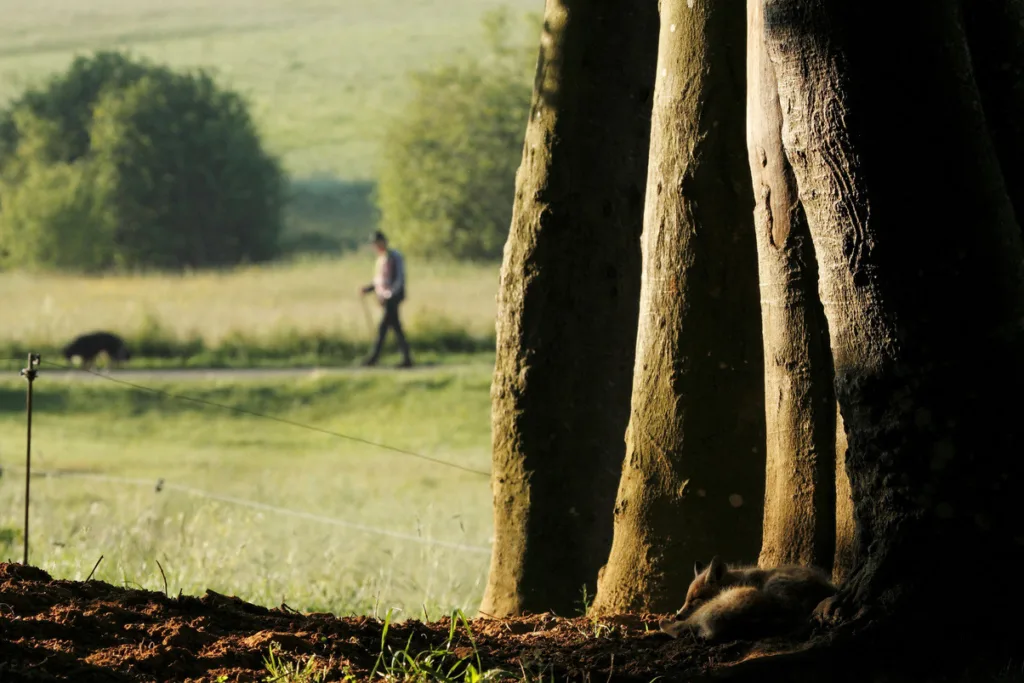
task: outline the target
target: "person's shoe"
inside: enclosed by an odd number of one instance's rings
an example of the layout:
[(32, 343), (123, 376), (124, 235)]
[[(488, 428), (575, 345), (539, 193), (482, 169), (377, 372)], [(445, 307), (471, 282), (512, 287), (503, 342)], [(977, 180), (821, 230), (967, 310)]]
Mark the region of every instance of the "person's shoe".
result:
[(377, 365), (377, 358), (370, 357), (361, 361), (360, 365), (364, 367), (371, 367)]
[(412, 360), (407, 358), (402, 361), (397, 367), (402, 368), (409, 368), (413, 367), (413, 363)]

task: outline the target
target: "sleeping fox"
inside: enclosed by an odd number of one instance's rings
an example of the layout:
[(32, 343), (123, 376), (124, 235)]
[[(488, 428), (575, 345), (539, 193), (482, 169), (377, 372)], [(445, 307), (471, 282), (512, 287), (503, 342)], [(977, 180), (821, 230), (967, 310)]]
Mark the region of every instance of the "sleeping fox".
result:
[(817, 568), (791, 565), (768, 569), (754, 567), (727, 567), (716, 555), (706, 568), (698, 561), (694, 567), (695, 578), (690, 585), (683, 605), (673, 618), (659, 622), (660, 629), (675, 638), (687, 632), (694, 633), (709, 641), (755, 639), (791, 630), (808, 621), (813, 611), (821, 601), (835, 594), (837, 589), (826, 574)]

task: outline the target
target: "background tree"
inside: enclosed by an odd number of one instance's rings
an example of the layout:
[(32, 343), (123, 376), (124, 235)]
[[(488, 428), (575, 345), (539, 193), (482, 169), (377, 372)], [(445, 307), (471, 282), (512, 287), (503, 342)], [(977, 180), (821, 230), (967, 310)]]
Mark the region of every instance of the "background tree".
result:
[[(965, 565), (988, 568), (1016, 566), (1024, 548), (1018, 491), (1024, 483), (1024, 466), (1019, 456), (1024, 442), (1017, 401), (1010, 400), (1024, 379), (1024, 246), (980, 101), (959, 2), (948, 0), (893, 5), (876, 0), (852, 4), (813, 0), (767, 0), (764, 37), (774, 66), (782, 105), (784, 150), (793, 167), (819, 264), (820, 288), (832, 344), (837, 393), (848, 440), (846, 459), (856, 518), (854, 566), (837, 599), (823, 611), (826, 615), (899, 628), (899, 649), (926, 637), (932, 653), (937, 639), (956, 638), (959, 653), (983, 651), (988, 637), (1003, 636), (1001, 615), (1017, 613), (1024, 601), (1019, 583), (971, 577), (969, 594), (957, 594), (965, 579)], [(967, 629), (949, 629), (950, 610)]]
[(792, 168), (786, 158), (781, 137), (782, 118), (773, 66), (764, 48), (761, 2), (749, 2), (747, 65), (747, 145), (755, 198), (755, 231), (759, 258), (767, 435), (767, 458), (763, 540), (758, 564), (767, 567), (790, 563), (812, 564), (827, 570), (832, 567), (836, 541), (836, 461), (837, 416), (827, 324), (817, 292), (818, 276), (815, 254)]
[(622, 437), (628, 417), (640, 280), (640, 239), (656, 50), (657, 4), (652, 0), (548, 0), (532, 104), (515, 195), (515, 208), (503, 262), (498, 300), (497, 354), (493, 388), (493, 475), (495, 537), (489, 579), (481, 611), (496, 616), (551, 610), (564, 614), (576, 609), (584, 586), (592, 595), (598, 569), (607, 557), (611, 538), (611, 514), (623, 453)]
[(536, 39), (540, 29), (540, 16), (527, 16), (528, 40), (518, 39), (508, 10), (498, 9), (485, 15), (484, 25), (488, 51), (481, 59), (463, 55), (450, 64), (412, 74), (413, 95), (409, 106), (390, 122), (385, 134), (377, 192), (377, 202), (384, 230), (409, 253), (426, 257), (484, 260), (499, 258), (508, 234), (512, 212), (516, 170), (521, 158), (523, 131), (530, 109), (530, 74), (536, 59)]
[(760, 547), (764, 490), (764, 381), (758, 308), (757, 253), (753, 232), (751, 187), (744, 142), (744, 5), (737, 3), (662, 0), (660, 41), (643, 238), (643, 284), (626, 458), (615, 508), (614, 544), (599, 584), (594, 613), (640, 610), (664, 612), (680, 608), (696, 560), (707, 562), (716, 553), (728, 561), (753, 561)]
[(207, 73), (179, 73), (114, 53), (101, 53), (74, 61), (68, 72), (25, 94), (0, 117), (0, 240), (6, 265), (88, 270), (147, 267), (173, 268), (214, 266), (269, 259), (276, 253), (284, 193), (284, 177), (277, 160), (265, 153), (243, 98), (218, 87)]

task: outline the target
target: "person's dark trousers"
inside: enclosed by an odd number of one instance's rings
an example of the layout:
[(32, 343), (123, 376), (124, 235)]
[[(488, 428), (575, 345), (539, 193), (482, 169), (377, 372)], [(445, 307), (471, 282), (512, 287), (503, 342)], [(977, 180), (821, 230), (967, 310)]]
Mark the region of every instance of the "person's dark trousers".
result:
[(366, 361), (367, 365), (375, 364), (380, 356), (387, 333), (390, 328), (394, 330), (399, 348), (403, 356), (402, 365), (408, 366), (412, 364), (410, 350), (402, 328), (399, 316), (399, 307), (401, 300), (390, 299), (384, 302), (384, 312), (380, 322), (377, 337), (373, 351)]

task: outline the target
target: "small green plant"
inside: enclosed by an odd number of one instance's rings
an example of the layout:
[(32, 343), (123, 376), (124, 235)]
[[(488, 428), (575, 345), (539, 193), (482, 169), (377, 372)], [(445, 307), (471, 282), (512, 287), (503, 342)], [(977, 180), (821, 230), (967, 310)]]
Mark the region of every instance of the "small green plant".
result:
[(589, 595), (587, 584), (583, 584), (581, 592), (581, 601), (580, 599), (581, 609), (579, 612), (579, 616), (586, 616), (590, 609), (593, 597)]
[(269, 648), (267, 657), (264, 658), (264, 664), (268, 674), (264, 679), (267, 683), (320, 683), (326, 679), (327, 671), (326, 667), (320, 665), (316, 655), (311, 655), (303, 664), (298, 661), (291, 661), (280, 658), (278, 645), (275, 641)]
[[(394, 651), (387, 646), (387, 636), (390, 626), (392, 614), (390, 609), (385, 617), (381, 640), (381, 651), (370, 675), (371, 679), (379, 674), (385, 681), (400, 681), (404, 683), (436, 682), (443, 683), (485, 683), (490, 681), (507, 680), (514, 678), (511, 673), (501, 669), (484, 670), (481, 658), (467, 618), (461, 610), (452, 611), (448, 637), (443, 646), (416, 653), (412, 652), (412, 634), (402, 650)], [(458, 627), (461, 622), (471, 645), (472, 653), (460, 656), (453, 651)]]
[[(591, 616), (589, 620), (591, 624), (592, 628), (593, 637), (598, 638), (610, 636), (616, 633), (619, 627), (603, 623), (595, 616)], [(593, 596), (589, 594), (588, 587), (584, 584), (581, 590), (581, 599), (579, 602), (582, 608), (578, 612), (580, 616), (587, 616), (593, 603)]]

